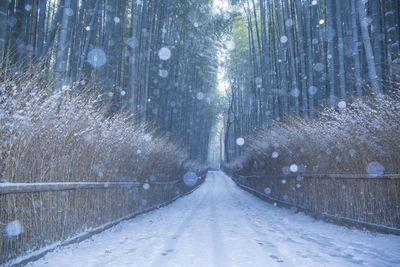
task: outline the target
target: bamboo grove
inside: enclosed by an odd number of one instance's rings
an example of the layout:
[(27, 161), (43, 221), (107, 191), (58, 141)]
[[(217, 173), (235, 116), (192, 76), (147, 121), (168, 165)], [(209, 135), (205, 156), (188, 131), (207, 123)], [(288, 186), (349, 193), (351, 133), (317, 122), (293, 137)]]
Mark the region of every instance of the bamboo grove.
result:
[(229, 83), (229, 105), (225, 121), (225, 152), (228, 160), (239, 153), (241, 148), (235, 142), (238, 137), (243, 137), (257, 129), (272, 126), (274, 121), (286, 121), (290, 116), (297, 117), (310, 118), (315, 116), (318, 109), (325, 106), (336, 107), (354, 99), (389, 92), (400, 75), (399, 25), (400, 3), (396, 0), (241, 0), (229, 1), (238, 14), (235, 19), (231, 41), (235, 46), (229, 51), (226, 66), (226, 73)]
[(191, 1), (169, 0), (50, 0), (0, 0), (0, 60), (3, 69), (10, 71), (24, 71), (31, 66), (40, 66), (47, 74), (48, 80), (54, 82), (56, 88), (68, 89), (71, 84), (93, 82), (99, 85), (99, 93), (103, 104), (109, 106), (109, 115), (121, 110), (135, 114), (139, 123), (153, 123), (160, 133), (171, 137), (189, 148), (192, 157), (204, 161), (206, 157), (209, 137), (215, 110), (212, 96), (216, 83), (217, 61), (213, 60), (217, 49), (217, 40), (228, 22), (222, 15), (213, 12), (211, 0)]

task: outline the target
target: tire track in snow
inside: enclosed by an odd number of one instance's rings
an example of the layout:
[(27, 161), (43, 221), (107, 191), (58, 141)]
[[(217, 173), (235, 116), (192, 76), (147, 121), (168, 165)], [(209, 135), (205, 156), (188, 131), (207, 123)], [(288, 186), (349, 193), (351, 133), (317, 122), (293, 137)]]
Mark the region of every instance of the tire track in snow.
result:
[[(231, 183), (226, 187), (232, 187), (233, 190), (227, 190), (237, 203), (239, 208), (242, 209), (250, 223), (260, 229), (259, 233), (263, 234), (275, 243), (279, 245), (284, 245), (282, 253), (286, 255), (286, 258), (291, 257), (296, 254), (296, 264), (299, 264), (302, 260), (307, 261), (313, 266), (318, 262), (323, 265), (329, 262), (341, 262), (341, 264), (348, 266), (367, 264), (363, 258), (373, 258), (378, 261), (380, 266), (394, 266), (390, 264), (399, 264), (399, 261), (391, 259), (389, 255), (385, 255), (385, 251), (377, 251), (375, 247), (364, 247), (364, 249), (358, 249), (345, 235), (338, 243), (337, 236), (326, 230), (335, 228), (336, 232), (340, 228), (345, 231), (350, 231), (347, 228), (316, 221), (310, 218), (300, 214), (294, 214), (285, 209), (271, 207), (271, 204), (263, 201), (236, 186), (233, 181), (224, 179), (226, 183)], [(297, 221), (299, 219), (308, 221), (305, 229), (303, 223), (295, 224), (289, 219), (293, 219)], [(317, 228), (323, 226), (323, 229), (310, 229), (310, 223), (314, 224)], [(261, 231), (268, 231), (271, 233), (265, 234)], [(270, 216), (266, 217), (269, 212)], [(341, 230), (337, 233), (341, 234)], [(361, 233), (365, 235), (369, 233)]]
[(168, 238), (165, 245), (162, 253), (160, 257), (159, 257), (153, 262), (152, 266), (157, 267), (162, 266), (166, 266), (168, 262), (171, 259), (168, 256), (174, 253), (179, 239), (183, 234), (188, 229), (191, 222), (195, 216), (199, 209), (204, 203), (209, 196), (211, 191), (211, 187), (212, 189), (214, 185), (214, 179), (213, 182), (209, 187), (198, 205), (195, 206), (192, 210), (192, 211), (180, 225), (178, 229), (175, 233), (175, 234)]
[[(220, 226), (218, 220), (218, 215), (216, 209), (215, 203), (215, 199), (214, 186), (213, 187), (213, 193), (211, 196), (210, 202), (210, 206), (212, 222), (212, 238), (213, 248), (214, 266), (218, 267), (221, 266), (227, 266), (226, 253), (223, 245), (221, 241), (222, 239)], [(212, 171), (211, 176), (213, 180), (213, 186), (215, 183), (215, 175)]]
[(257, 238), (258, 239), (253, 240), (258, 243), (263, 249), (266, 254), (272, 259), (276, 261), (279, 266), (294, 266), (294, 263), (289, 261), (289, 259), (280, 253), (275, 244), (274, 245), (275, 240), (271, 239), (271, 236), (264, 233), (259, 230), (253, 223), (250, 219), (250, 217), (246, 209), (243, 208), (243, 203), (239, 200), (243, 197), (235, 193), (236, 189), (241, 191), (237, 191), (238, 193), (242, 192), (240, 188), (236, 188), (230, 184), (226, 178), (231, 179), (228, 177), (224, 177), (223, 179), (225, 186), (227, 192), (230, 198), (232, 203), (236, 203), (233, 205), (238, 208), (241, 212), (246, 220), (247, 226), (250, 228)]

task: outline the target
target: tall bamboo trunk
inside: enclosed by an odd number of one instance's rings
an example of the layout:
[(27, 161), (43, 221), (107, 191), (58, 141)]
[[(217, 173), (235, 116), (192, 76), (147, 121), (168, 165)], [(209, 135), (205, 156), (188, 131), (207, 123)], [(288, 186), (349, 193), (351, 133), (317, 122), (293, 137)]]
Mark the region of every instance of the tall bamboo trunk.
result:
[(288, 106), (288, 101), (287, 76), (286, 70), (284, 62), (286, 62), (284, 54), (286, 49), (285, 50), (285, 46), (279, 39), (284, 36), (283, 25), (282, 25), (280, 4), (279, 1), (274, 1), (275, 5), (275, 10), (277, 18), (280, 38), (278, 38), (277, 42), (279, 43), (278, 62), (280, 73), (281, 81), (279, 90), (280, 89), (282, 93), (281, 99), (282, 97), (282, 116), (285, 121), (286, 118), (287, 120), (289, 107)]
[(352, 25), (352, 33), (353, 51), (354, 69), (355, 83), (356, 95), (359, 99), (360, 98), (362, 97), (362, 93), (361, 74), (360, 64), (359, 51), (359, 42), (358, 29), (357, 20), (356, 5), (355, 1), (358, 1), (356, 0), (351, 0), (351, 13), (352, 19), (351, 17)]
[(368, 76), (371, 83), (372, 88), (374, 92), (380, 94), (381, 92), (376, 71), (373, 51), (370, 39), (368, 28), (368, 22), (365, 7), (363, 0), (357, 0), (357, 5), (358, 13), (360, 24), (362, 36), (368, 67)]
[(336, 84), (335, 65), (335, 57), (334, 36), (334, 22), (333, 9), (332, 5), (334, 5), (334, 1), (327, 1), (327, 9), (326, 7), (327, 13), (328, 27), (327, 29), (328, 47), (330, 55), (330, 60), (328, 56), (329, 67), (328, 72), (329, 70), (329, 96), (328, 103), (331, 108), (335, 105), (335, 88)]
[(69, 26), (70, 17), (69, 10), (71, 7), (71, 0), (65, 0), (60, 31), (59, 36), (57, 47), (57, 52), (55, 69), (55, 73), (56, 85), (59, 85), (64, 82), (67, 63), (68, 45), (68, 41), (69, 37), (68, 34), (69, 30)]
[[(294, 100), (294, 105), (295, 103), (294, 109), (295, 115), (298, 116), (299, 114), (299, 100), (298, 96), (299, 88), (297, 78), (295, 62), (295, 52), (293, 36), (292, 31), (293, 33), (293, 25), (289, 26), (291, 24), (285, 23), (289, 25), (286, 26), (289, 50), (290, 59), (290, 63), (291, 85), (291, 95)], [(289, 16), (289, 9), (288, 0), (283, 0), (284, 6), (284, 20), (282, 21), (286, 22), (289, 20), (291, 20), (291, 16)]]
[(9, 2), (8, 0), (0, 0), (0, 63), (1, 63), (5, 55), (6, 51), (6, 47), (7, 29), (7, 22), (6, 24), (7, 18), (7, 13)]
[(307, 83), (306, 78), (308, 79), (306, 71), (306, 61), (305, 57), (306, 57), (304, 46), (305, 42), (304, 41), (304, 33), (303, 24), (304, 26), (302, 10), (302, 5), (300, 1), (295, 1), (296, 6), (298, 33), (298, 42), (300, 62), (300, 68), (301, 72), (300, 76), (301, 82), (302, 87), (301, 85), (302, 106), (301, 111), (302, 109), (302, 114), (304, 117), (308, 117), (308, 109), (307, 88)]
[(341, 15), (342, 11), (341, 4), (341, 0), (336, 0), (336, 19), (338, 42), (338, 55), (339, 71), (338, 75), (339, 79), (339, 88), (340, 92), (339, 95), (341, 100), (344, 100), (346, 97), (346, 90), (345, 73), (344, 52), (343, 32), (342, 27), (342, 17)]
[(377, 77), (379, 84), (379, 91), (381, 91), (382, 73), (382, 45), (381, 36), (382, 32), (381, 27), (381, 18), (380, 13), (381, 5), (379, 0), (375, 0), (370, 2), (371, 13), (372, 23), (372, 33), (373, 51), (374, 55), (375, 65), (377, 76)]
[(308, 94), (308, 102), (309, 114), (312, 118), (314, 115), (314, 92), (310, 88), (314, 88), (314, 84), (313, 65), (313, 54), (312, 39), (311, 18), (311, 14), (310, 9), (312, 8), (311, 1), (312, 0), (308, 0), (305, 9), (306, 24), (307, 46), (307, 61), (308, 73), (307, 80), (308, 82), (307, 87), (307, 91), (313, 92)]

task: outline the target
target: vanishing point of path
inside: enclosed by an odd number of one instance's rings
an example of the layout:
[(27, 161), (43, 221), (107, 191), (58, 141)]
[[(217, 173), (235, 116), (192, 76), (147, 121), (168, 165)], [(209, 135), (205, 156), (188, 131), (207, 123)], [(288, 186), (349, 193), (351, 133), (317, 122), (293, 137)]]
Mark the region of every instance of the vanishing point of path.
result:
[(166, 207), (134, 218), (80, 243), (61, 248), (38, 261), (30, 264), (29, 266), (147, 266), (250, 266), (356, 266), (360, 265), (373, 266), (400, 266), (400, 236), (373, 234), (316, 221), (302, 214), (295, 214), (288, 210), (275, 207), (238, 188), (230, 178), (218, 170), (218, 172), (209, 172), (205, 182), (200, 188), (191, 194), (178, 200)]

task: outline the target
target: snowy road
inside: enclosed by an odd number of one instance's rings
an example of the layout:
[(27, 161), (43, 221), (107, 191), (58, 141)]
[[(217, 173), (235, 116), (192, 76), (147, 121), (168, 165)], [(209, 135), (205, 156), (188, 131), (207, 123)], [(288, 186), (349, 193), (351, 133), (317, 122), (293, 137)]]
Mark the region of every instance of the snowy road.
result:
[(120, 224), (113, 228), (80, 243), (59, 249), (29, 266), (202, 266), (355, 266), (360, 264), (370, 266), (400, 266), (400, 236), (373, 234), (316, 221), (305, 215), (292, 213), (288, 210), (275, 207), (238, 188), (229, 177), (220, 172), (209, 172), (206, 182), (193, 193), (165, 207)]

